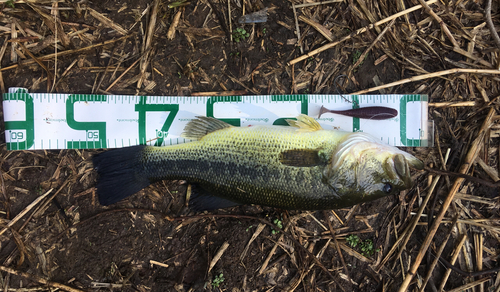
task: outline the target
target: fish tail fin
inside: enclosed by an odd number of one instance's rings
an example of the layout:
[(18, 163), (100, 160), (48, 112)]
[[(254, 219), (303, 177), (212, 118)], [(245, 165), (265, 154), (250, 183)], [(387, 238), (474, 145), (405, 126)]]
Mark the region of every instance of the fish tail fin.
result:
[(135, 193), (148, 186), (151, 182), (141, 170), (141, 153), (146, 146), (142, 145), (127, 147), (107, 151), (93, 156), (93, 164), (98, 173), (97, 192), (100, 204), (105, 206), (113, 204)]

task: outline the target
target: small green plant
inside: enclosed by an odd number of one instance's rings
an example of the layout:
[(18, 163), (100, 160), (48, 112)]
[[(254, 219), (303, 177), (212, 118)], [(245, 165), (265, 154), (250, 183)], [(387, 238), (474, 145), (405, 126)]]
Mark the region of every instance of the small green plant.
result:
[(346, 239), (347, 243), (352, 247), (356, 247), (358, 244), (360, 240), (358, 236), (356, 235), (350, 234), (352, 235), (349, 235)]
[(233, 30), (233, 40), (238, 43), (239, 42), (243, 40), (244, 40), (250, 36), (248, 32), (245, 29), (241, 28), (236, 28), (234, 32)]
[(166, 6), (171, 9), (174, 8), (186, 6), (190, 4), (191, 3), (186, 1), (188, 0), (178, 0), (180, 1), (175, 1), (171, 2)]
[[(353, 64), (355, 64), (360, 58), (362, 54), (362, 52), (358, 50), (355, 50), (353, 54)], [(359, 65), (360, 66), (361, 66), (368, 56), (369, 55), (365, 55), (364, 59), (363, 59)]]
[[(277, 218), (278, 219), (274, 219), (273, 222), (277, 227), (281, 229), (283, 228), (283, 224), (281, 220)], [(278, 231), (273, 229), (272, 232), (272, 234), (276, 234), (280, 232)]]
[(253, 226), (251, 224), (246, 230), (247, 233)]
[(212, 286), (215, 287), (219, 287), (224, 281), (225, 280), (222, 272), (218, 275), (216, 275), (212, 282)]
[(368, 239), (367, 239), (364, 241), (360, 242), (360, 248), (364, 256), (365, 255), (367, 257), (371, 257), (374, 253), (379, 251), (379, 249), (374, 249), (374, 245), (372, 240)]
[(182, 76), (180, 72), (177, 72), (178, 76), (178, 78), (181, 78)]
[(360, 249), (362, 254), (367, 257), (371, 257), (374, 253), (379, 251), (379, 249), (374, 249), (374, 245), (372, 240), (371, 239), (367, 239), (363, 241), (356, 235), (351, 234), (346, 238), (346, 242), (353, 248), (359, 246), (359, 250)]
[(353, 54), (353, 64), (355, 64), (359, 59), (362, 53), (361, 51), (357, 50), (355, 50)]
[(266, 28), (263, 28), (262, 31), (262, 32), (264, 36), (267, 32)]
[(12, 8), (15, 8), (14, 2), (16, 1), (12, 0), (8, 0), (6, 3), (6, 5)]

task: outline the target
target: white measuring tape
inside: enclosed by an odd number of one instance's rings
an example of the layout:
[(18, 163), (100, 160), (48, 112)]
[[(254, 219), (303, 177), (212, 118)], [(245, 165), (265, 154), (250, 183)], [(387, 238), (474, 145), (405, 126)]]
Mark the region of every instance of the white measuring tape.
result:
[[(302, 113), (317, 119), (321, 106), (335, 110), (351, 109), (354, 105), (338, 95), (313, 95), (227, 96), (200, 97), (196, 96), (139, 96), (29, 93), (24, 88), (10, 88), (9, 93), (3, 94), (3, 105), (7, 150), (38, 149), (66, 149), (115, 148), (141, 144), (156, 145), (169, 145), (186, 142), (180, 136), (186, 124), (197, 116), (211, 116), (225, 121), (236, 126), (265, 125), (285, 125), (285, 119), (293, 118)], [(326, 129), (339, 128), (346, 131), (363, 131), (371, 134), (388, 144), (395, 146), (432, 146), (432, 135), (429, 130), (427, 95), (365, 95), (361, 96), (349, 95), (345, 97), (358, 103), (360, 107), (371, 106), (382, 106), (394, 108), (398, 111), (398, 115), (388, 120), (368, 120), (327, 113), (317, 120)]]

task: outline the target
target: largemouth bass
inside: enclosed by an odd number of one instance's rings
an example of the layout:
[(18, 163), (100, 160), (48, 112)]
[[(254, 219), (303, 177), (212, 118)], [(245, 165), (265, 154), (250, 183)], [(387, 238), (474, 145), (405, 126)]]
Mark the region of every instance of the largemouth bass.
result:
[(288, 120), (289, 126), (267, 126), (235, 127), (213, 118), (203, 117), (190, 121), (184, 130), (183, 136), (196, 141), (176, 145), (159, 147), (142, 145), (111, 150), (94, 156), (93, 163), (99, 175), (97, 191), (101, 205), (109, 205), (117, 202), (160, 180), (182, 179), (198, 185), (204, 190), (193, 200), (198, 209), (211, 209), (243, 204), (256, 204), (286, 209), (310, 210), (334, 209), (350, 206), (396, 193), (412, 186), (410, 166), (421, 170), (424, 164), (413, 156), (396, 148), (382, 143), (372, 136), (365, 133), (355, 133), (324, 129), (311, 117), (302, 114), (295, 120)]

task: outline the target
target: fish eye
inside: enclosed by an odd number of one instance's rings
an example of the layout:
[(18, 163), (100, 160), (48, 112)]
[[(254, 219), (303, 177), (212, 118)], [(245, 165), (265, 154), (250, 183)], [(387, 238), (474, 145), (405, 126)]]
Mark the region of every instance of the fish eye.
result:
[(385, 185), (383, 187), (383, 191), (388, 194), (392, 191), (393, 188), (391, 184), (389, 183), (385, 183)]

